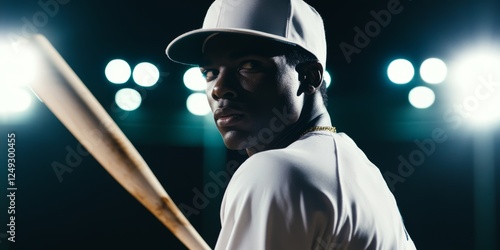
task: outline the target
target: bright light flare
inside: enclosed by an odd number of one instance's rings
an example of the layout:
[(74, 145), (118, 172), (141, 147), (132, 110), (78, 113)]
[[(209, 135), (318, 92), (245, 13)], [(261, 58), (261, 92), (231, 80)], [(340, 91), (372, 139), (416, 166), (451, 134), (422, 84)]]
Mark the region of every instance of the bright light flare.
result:
[(475, 46), (483, 49), (462, 52), (450, 68), (450, 80), (449, 89), (451, 105), (447, 115), (450, 120), (459, 121), (464, 120), (475, 126), (483, 128), (496, 125), (500, 120), (500, 50), (494, 46)]
[(127, 62), (121, 59), (114, 59), (108, 63), (105, 69), (105, 75), (108, 80), (112, 83), (118, 84), (122, 84), (128, 81), (131, 75), (131, 68)]
[(202, 91), (206, 89), (206, 81), (199, 69), (198, 67), (192, 67), (186, 71), (183, 77), (183, 81), (186, 87), (191, 90), (196, 91)]
[(420, 109), (424, 109), (428, 108), (434, 103), (435, 99), (435, 95), (433, 91), (430, 88), (422, 86), (420, 86), (412, 89), (409, 93), (409, 97), (408, 97), (410, 104), (416, 108)]
[(0, 85), (23, 86), (32, 82), (35, 78), (37, 74), (39, 61), (37, 54), (34, 50), (29, 47), (25, 46), (19, 47), (17, 49), (7, 44), (0, 44)]
[(22, 112), (28, 109), (32, 102), (32, 95), (27, 91), (19, 87), (12, 86), (8, 86), (0, 85), (0, 113), (17, 113)]
[(115, 97), (115, 101), (118, 107), (119, 107), (123, 110), (127, 111), (131, 111), (135, 110), (141, 105), (142, 99), (142, 98), (139, 92), (133, 89), (129, 88), (123, 88), (116, 93)]
[(199, 116), (203, 116), (207, 114), (211, 111), (206, 95), (202, 93), (193, 93), (188, 97), (186, 102), (187, 108), (192, 114)]
[(387, 71), (388, 78), (394, 83), (397, 84), (405, 84), (409, 82), (413, 79), (415, 72), (414, 68), (411, 62), (407, 60), (403, 59), (396, 59), (389, 64)]
[(445, 63), (441, 60), (437, 58), (430, 58), (428, 59), (427, 59), (421, 64), (420, 71), (421, 78), (426, 82), (432, 84), (436, 84), (440, 83), (444, 81), (447, 75), (447, 67)]
[(0, 42), (0, 113), (5, 114), (16, 113), (20, 113), (27, 110), (32, 104), (32, 96), (30, 92), (26, 90), (25, 86), (33, 82), (36, 78), (39, 69), (38, 67), (40, 62), (38, 53), (32, 48), (28, 46), (19, 46), (15, 47), (6, 42)]
[(326, 84), (326, 88), (328, 88), (331, 84), (332, 79), (331, 76), (329, 72), (325, 70), (324, 74), (323, 78), (324, 76), (324, 80)]
[(142, 62), (135, 66), (133, 72), (133, 81), (140, 86), (146, 87), (150, 87), (156, 84), (158, 81), (160, 77), (160, 73), (157, 67), (154, 65), (150, 63), (146, 62)]

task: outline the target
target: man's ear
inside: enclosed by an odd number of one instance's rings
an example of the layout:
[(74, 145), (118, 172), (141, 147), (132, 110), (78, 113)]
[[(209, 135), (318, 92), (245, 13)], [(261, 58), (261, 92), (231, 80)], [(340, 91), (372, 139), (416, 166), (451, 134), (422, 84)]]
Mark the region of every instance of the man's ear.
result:
[(299, 91), (298, 95), (302, 94), (300, 93), (313, 94), (320, 87), (323, 81), (323, 67), (319, 61), (309, 61), (303, 62), (298, 64), (295, 68), (298, 74), (300, 83)]

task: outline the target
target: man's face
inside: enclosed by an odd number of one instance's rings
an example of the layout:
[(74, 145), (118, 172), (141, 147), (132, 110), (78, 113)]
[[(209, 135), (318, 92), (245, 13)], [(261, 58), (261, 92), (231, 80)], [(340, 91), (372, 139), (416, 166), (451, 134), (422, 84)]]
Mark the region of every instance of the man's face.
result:
[(205, 75), (207, 82), (206, 94), (211, 108), (214, 114), (214, 120), (226, 146), (230, 149), (238, 150), (267, 144), (285, 128), (298, 120), (303, 103), (303, 95), (297, 95), (299, 87), (298, 75), (294, 67), (287, 64), (283, 53), (268, 44), (256, 39), (218, 34), (208, 40), (204, 49), (204, 61), (200, 66), (201, 71)]

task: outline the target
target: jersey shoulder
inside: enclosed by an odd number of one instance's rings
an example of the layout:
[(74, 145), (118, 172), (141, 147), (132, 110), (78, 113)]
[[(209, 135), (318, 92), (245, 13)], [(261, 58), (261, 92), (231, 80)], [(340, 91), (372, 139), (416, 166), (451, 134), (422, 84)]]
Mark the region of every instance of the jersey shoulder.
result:
[(255, 184), (259, 186), (266, 185), (275, 186), (279, 184), (283, 185), (284, 183), (292, 181), (301, 175), (302, 175), (300, 165), (297, 161), (298, 158), (286, 150), (282, 149), (278, 150), (271, 150), (258, 153), (250, 157), (242, 164), (233, 177), (234, 180), (251, 186)]

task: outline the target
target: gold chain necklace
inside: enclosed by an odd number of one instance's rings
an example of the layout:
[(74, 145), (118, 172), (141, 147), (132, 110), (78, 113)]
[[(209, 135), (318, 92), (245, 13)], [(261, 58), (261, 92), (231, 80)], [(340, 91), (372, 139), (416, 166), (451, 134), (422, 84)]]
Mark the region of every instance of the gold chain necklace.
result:
[(310, 128), (303, 133), (302, 133), (300, 137), (301, 137), (310, 132), (319, 131), (329, 131), (333, 133), (336, 133), (336, 128), (331, 126), (314, 126)]

